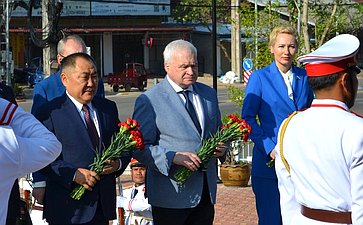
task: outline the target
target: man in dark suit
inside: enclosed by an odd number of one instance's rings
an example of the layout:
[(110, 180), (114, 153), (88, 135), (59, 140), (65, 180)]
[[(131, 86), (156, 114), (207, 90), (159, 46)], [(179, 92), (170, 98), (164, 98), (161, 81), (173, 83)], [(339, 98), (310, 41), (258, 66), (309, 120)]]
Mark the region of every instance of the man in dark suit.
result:
[[(61, 80), (61, 74), (59, 70), (44, 80), (34, 86), (33, 95), (33, 102), (31, 110), (31, 114), (35, 115), (36, 111), (45, 103), (50, 101), (55, 98), (61, 96), (65, 92), (65, 88)], [(87, 53), (86, 45), (81, 37), (77, 35), (70, 35), (65, 37), (58, 42), (57, 49), (57, 59), (58, 65), (61, 65), (63, 58), (69, 55), (75, 53), (80, 52)], [(32, 194), (35, 198), (39, 204), (43, 204), (45, 191), (45, 182), (46, 178), (39, 173), (33, 173), (33, 189)], [(105, 97), (104, 89), (102, 80), (99, 80), (99, 84), (97, 88), (96, 96)]]
[[(91, 56), (84, 53), (75, 53), (64, 58), (62, 62), (61, 79), (66, 91), (63, 95), (47, 103), (36, 112), (36, 117), (51, 131), (55, 134), (63, 147), (59, 158), (41, 171), (47, 177), (44, 210), (44, 216), (50, 225), (82, 224), (87, 225), (108, 225), (108, 221), (116, 218), (116, 201), (115, 178), (121, 174), (128, 164), (131, 158), (127, 156), (117, 159), (108, 161), (106, 169), (99, 175), (89, 169), (89, 165), (94, 161), (95, 151), (100, 151), (110, 145), (112, 137), (119, 131), (118, 124), (118, 113), (115, 102), (95, 96), (98, 82), (98, 76), (95, 63)], [(78, 184), (83, 185), (87, 190), (80, 200), (75, 200), (70, 197), (70, 193)]]
[[(196, 153), (201, 147), (203, 138), (207, 138), (216, 132), (221, 124), (220, 112), (216, 92), (209, 86), (196, 82), (198, 74), (197, 49), (190, 43), (183, 40), (177, 40), (168, 44), (164, 51), (164, 65), (167, 75), (165, 79), (138, 97), (135, 104), (134, 118), (140, 122), (140, 128), (144, 136), (146, 150), (134, 152), (134, 157), (144, 164), (148, 166), (146, 185), (155, 225), (212, 225), (214, 217), (214, 204), (216, 200), (217, 178), (216, 168), (217, 164), (217, 158), (223, 159), (225, 151), (225, 144), (220, 144), (215, 151), (215, 155), (207, 164), (205, 170), (198, 170), (201, 165), (201, 160)], [(195, 172), (182, 186), (178, 185), (174, 179), (175, 172), (183, 166)]]
[[(11, 192), (8, 205), (8, 210), (6, 223), (7, 225), (11, 225), (16, 223), (16, 219), (20, 217), (20, 195), (19, 191), (18, 178), (14, 183)], [(16, 105), (17, 105), (14, 94), (12, 88), (4, 84), (0, 83), (0, 98), (3, 98)]]

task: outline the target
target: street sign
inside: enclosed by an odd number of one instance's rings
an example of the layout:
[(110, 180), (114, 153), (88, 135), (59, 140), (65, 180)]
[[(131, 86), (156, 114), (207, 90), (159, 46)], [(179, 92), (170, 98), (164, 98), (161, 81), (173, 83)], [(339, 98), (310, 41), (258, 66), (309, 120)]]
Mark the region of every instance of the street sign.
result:
[(245, 70), (244, 73), (243, 81), (244, 79), (244, 84), (247, 85), (249, 78), (252, 73), (253, 72), (249, 70)]
[(249, 58), (247, 58), (243, 60), (243, 66), (244, 70), (252, 70), (253, 66), (252, 60)]

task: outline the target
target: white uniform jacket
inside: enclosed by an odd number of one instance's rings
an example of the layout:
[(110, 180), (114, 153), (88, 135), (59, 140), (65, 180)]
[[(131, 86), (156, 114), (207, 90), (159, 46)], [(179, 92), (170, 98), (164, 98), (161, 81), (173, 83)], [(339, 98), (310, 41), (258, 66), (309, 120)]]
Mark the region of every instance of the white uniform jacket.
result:
[(61, 145), (54, 135), (29, 113), (25, 112), (20, 108), (13, 104), (1, 98), (0, 99), (0, 168), (1, 172), (0, 179), (0, 225), (4, 225), (6, 220), (8, 201), (12, 186), (13, 186), (15, 179), (42, 168), (54, 161), (61, 151)]
[(280, 194), (281, 211), (284, 225), (332, 225), (332, 223), (325, 223), (305, 218), (300, 212), (300, 205), (315, 209), (320, 209), (332, 211), (352, 211), (352, 224), (363, 225), (363, 119), (350, 112), (345, 104), (338, 101), (326, 99), (322, 100), (314, 99), (311, 108), (299, 113), (293, 117), (287, 127), (283, 140), (283, 153), (291, 169), (289, 174), (281, 160), (279, 143), (277, 143), (275, 164)]
[[(125, 212), (125, 225), (153, 225), (151, 206), (148, 202), (148, 198), (145, 198), (145, 185), (141, 185), (137, 187), (134, 186), (131, 188), (123, 190), (123, 196), (117, 196), (117, 207), (123, 208)], [(135, 188), (137, 191), (136, 195), (132, 198), (135, 192)]]

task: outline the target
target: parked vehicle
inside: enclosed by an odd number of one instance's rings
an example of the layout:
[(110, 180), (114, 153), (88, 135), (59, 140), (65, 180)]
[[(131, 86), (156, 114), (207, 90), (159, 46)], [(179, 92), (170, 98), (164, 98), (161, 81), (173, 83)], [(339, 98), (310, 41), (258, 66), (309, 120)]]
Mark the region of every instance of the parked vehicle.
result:
[(114, 92), (118, 92), (119, 88), (123, 89), (124, 88), (126, 92), (129, 92), (133, 87), (138, 89), (142, 92), (147, 85), (147, 77), (148, 75), (145, 69), (143, 64), (137, 63), (126, 63), (125, 68), (120, 72), (113, 73), (108, 74), (107, 79), (107, 83), (112, 87)]

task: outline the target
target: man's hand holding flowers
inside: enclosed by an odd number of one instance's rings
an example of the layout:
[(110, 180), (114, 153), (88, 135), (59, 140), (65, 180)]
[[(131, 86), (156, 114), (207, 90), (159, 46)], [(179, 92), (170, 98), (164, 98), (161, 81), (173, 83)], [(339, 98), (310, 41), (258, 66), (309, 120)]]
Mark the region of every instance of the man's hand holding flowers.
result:
[(91, 191), (92, 191), (92, 187), (96, 184), (96, 182), (100, 180), (100, 179), (99, 175), (95, 172), (87, 169), (82, 168), (78, 168), (75, 175), (74, 182), (75, 182), (83, 186), (86, 190)]
[(197, 155), (197, 154), (190, 152), (176, 152), (173, 161), (174, 164), (183, 166), (188, 169), (192, 171), (197, 171), (199, 168), (202, 162), (200, 158)]
[(198, 168), (208, 163), (211, 157), (222, 157), (226, 151), (226, 147), (225, 142), (233, 141), (240, 138), (244, 141), (248, 141), (248, 136), (251, 132), (251, 128), (249, 124), (247, 124), (245, 120), (241, 119), (235, 114), (232, 114), (227, 117), (227, 121), (221, 126), (220, 130), (215, 133), (208, 138), (203, 140), (202, 146), (199, 151), (195, 155), (194, 153), (184, 154), (190, 160), (185, 160), (184, 163), (178, 164), (185, 166), (177, 171), (175, 175), (176, 181), (180, 184), (184, 184), (194, 171), (198, 170)]
[[(173, 163), (179, 165), (183, 166), (188, 169), (192, 171), (196, 171), (200, 168), (202, 164), (202, 160), (199, 158), (197, 154), (190, 152), (176, 152), (175, 157), (174, 155)], [(226, 149), (226, 144), (220, 141), (217, 145), (213, 154), (214, 157), (220, 157), (224, 156)]]
[(110, 159), (112, 160), (106, 160), (106, 165), (103, 170), (101, 174), (104, 175), (113, 173), (117, 171), (121, 168), (121, 161), (118, 159), (114, 160)]
[(142, 134), (139, 129), (139, 123), (135, 120), (129, 118), (124, 122), (119, 123), (120, 130), (115, 136), (112, 141), (110, 145), (100, 153), (96, 151), (95, 154), (94, 162), (90, 165), (90, 169), (79, 168), (76, 173), (74, 180), (79, 185), (72, 191), (70, 195), (73, 199), (78, 200), (82, 197), (86, 189), (87, 190), (92, 191), (92, 187), (100, 180), (100, 175), (110, 174), (118, 170), (119, 170), (121, 162), (118, 158), (120, 158), (123, 152), (129, 151), (135, 148), (142, 150), (144, 149), (144, 142)]
[(213, 156), (216, 157), (223, 157), (226, 151), (227, 147), (225, 143), (223, 142), (219, 142), (217, 145), (216, 150), (214, 152)]

